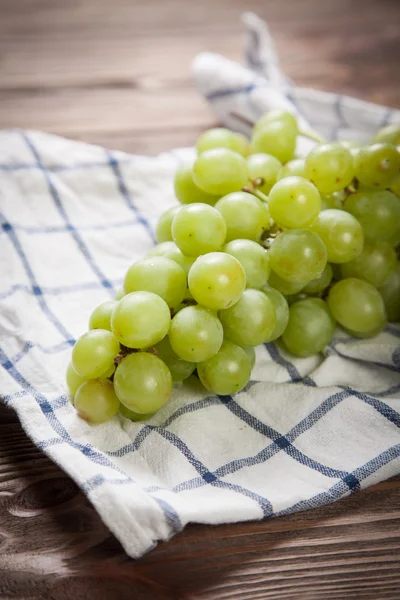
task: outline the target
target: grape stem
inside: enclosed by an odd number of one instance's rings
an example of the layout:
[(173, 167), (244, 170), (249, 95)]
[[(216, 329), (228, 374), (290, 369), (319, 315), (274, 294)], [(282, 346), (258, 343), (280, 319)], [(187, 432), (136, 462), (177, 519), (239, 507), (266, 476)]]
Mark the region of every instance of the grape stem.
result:
[(262, 201), (265, 202), (269, 201), (268, 200), (267, 196), (264, 194), (259, 190), (258, 190), (252, 186), (253, 187), (248, 186), (244, 186), (242, 189), (242, 191), (249, 193), (254, 195)]

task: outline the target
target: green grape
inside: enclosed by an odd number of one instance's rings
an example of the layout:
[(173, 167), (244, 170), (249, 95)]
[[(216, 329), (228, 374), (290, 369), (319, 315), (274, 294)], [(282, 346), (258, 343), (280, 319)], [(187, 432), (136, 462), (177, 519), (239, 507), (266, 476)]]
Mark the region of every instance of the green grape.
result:
[(228, 309), (220, 311), (219, 316), (224, 329), (224, 334), (226, 338), (241, 346), (254, 346), (269, 341), (276, 325), (276, 311), (273, 303), (262, 291), (250, 289), (246, 289), (238, 302)]
[(99, 377), (100, 380), (107, 379), (111, 378), (115, 371), (115, 364), (112, 364), (106, 371), (102, 373)]
[(390, 187), (390, 189), (396, 196), (400, 198), (400, 177), (398, 180), (393, 183)]
[(256, 360), (256, 354), (253, 346), (246, 346), (242, 348), (245, 352), (249, 360), (251, 370), (254, 368)]
[(278, 181), (286, 177), (295, 176), (306, 178), (305, 169), (305, 159), (293, 159), (282, 166), (278, 172), (277, 181)]
[(225, 241), (226, 231), (226, 225), (224, 220), (218, 210), (205, 204), (197, 203), (183, 207), (173, 220), (172, 229), (172, 233), (175, 243), (184, 255), (196, 257), (206, 253), (219, 250)]
[(289, 125), (283, 121), (276, 120), (268, 123), (264, 123), (262, 127), (257, 126), (253, 133), (250, 146), (252, 154), (263, 153), (270, 154), (278, 159), (281, 163), (285, 163), (293, 159), (296, 146), (296, 142), (297, 132)]
[(271, 268), (283, 279), (290, 281), (297, 282), (301, 281), (308, 282), (320, 276), (327, 262), (327, 251), (325, 245), (319, 236), (311, 231), (303, 229), (294, 229), (281, 232), (274, 241), (269, 251)]
[(257, 289), (261, 288), (266, 282), (270, 274), (269, 254), (261, 245), (253, 241), (245, 239), (239, 239), (228, 242), (222, 249), (222, 251), (232, 256), (238, 260), (243, 267), (246, 277), (246, 287)]
[(358, 193), (352, 194), (346, 199), (344, 206), (345, 210), (352, 214), (360, 223), (364, 232), (366, 239), (373, 241), (384, 241), (388, 240), (397, 233), (400, 228), (400, 200), (396, 195), (389, 191), (371, 192), (373, 191), (359, 191)]
[(237, 192), (228, 195), (222, 198), (216, 203), (215, 207), (223, 217), (227, 227), (226, 242), (229, 242), (235, 239), (249, 239), (255, 241), (259, 241), (264, 231), (270, 228), (270, 216), (268, 210), (267, 205), (250, 193), (242, 192)]
[(256, 187), (265, 194), (268, 194), (270, 190), (277, 180), (277, 175), (282, 166), (280, 161), (275, 157), (269, 154), (252, 154), (247, 160), (249, 175), (252, 180), (255, 180), (261, 178), (263, 181), (262, 185)]
[(326, 247), (328, 255), (328, 261), (332, 263), (344, 263), (354, 259), (361, 253), (364, 242), (364, 235), (362, 226), (354, 216), (342, 210), (332, 209), (328, 209), (321, 212), (318, 217), (311, 226), (310, 230), (318, 235), (322, 240)]
[(144, 352), (138, 352), (127, 356), (118, 364), (114, 377), (114, 384), (115, 392), (120, 402), (130, 410), (140, 414), (151, 414), (155, 412), (165, 405), (171, 395), (172, 389), (172, 379), (170, 371), (163, 361), (155, 355)]
[(319, 214), (321, 207), (321, 200), (320, 195), (316, 187), (309, 181), (301, 177), (291, 176), (278, 181), (273, 187), (270, 192), (268, 200), (268, 206), (271, 216), (278, 225), (289, 229), (306, 227), (312, 223)]
[(148, 252), (147, 256), (162, 256), (171, 260), (177, 263), (184, 271), (186, 275), (187, 275), (192, 265), (196, 259), (196, 257), (185, 256), (173, 241), (168, 241), (157, 245)]
[(128, 294), (119, 302), (118, 306), (114, 309), (111, 320), (112, 331), (117, 339), (121, 343), (129, 348), (147, 348), (159, 342), (168, 332), (170, 324), (170, 311), (165, 301), (157, 295), (153, 293), (145, 291), (139, 291)]
[(214, 128), (208, 130), (200, 136), (196, 144), (198, 155), (200, 155), (206, 151), (218, 148), (224, 148), (235, 152), (245, 157), (247, 157), (250, 151), (248, 139), (242, 134), (230, 131), (229, 129), (223, 128)]
[(288, 322), (289, 316), (289, 308), (288, 303), (286, 299), (281, 292), (267, 285), (262, 288), (263, 293), (267, 296), (274, 306), (276, 313), (276, 323), (273, 331), (270, 336), (269, 341), (273, 341), (279, 338), (282, 334), (286, 328)]
[(81, 376), (77, 373), (73, 367), (71, 362), (68, 363), (66, 374), (66, 382), (69, 394), (73, 400), (77, 390), (87, 379)]
[(370, 146), (366, 146), (359, 151), (355, 159), (355, 174), (360, 183), (364, 186), (376, 190), (383, 190), (393, 184), (400, 175), (400, 154), (394, 145), (385, 143), (381, 143)]
[(296, 117), (291, 113), (287, 111), (280, 109), (273, 109), (268, 112), (261, 117), (256, 123), (253, 128), (253, 134), (257, 133), (262, 130), (268, 125), (275, 122), (279, 122), (285, 126), (288, 134), (296, 135), (297, 136), (299, 132)]
[(248, 183), (249, 176), (247, 163), (244, 157), (237, 153), (227, 149), (217, 148), (203, 153), (196, 159), (193, 169), (193, 176), (195, 184), (209, 194), (220, 195), (224, 195), (239, 190)]
[(298, 293), (303, 289), (307, 282), (295, 281), (289, 281), (284, 279), (280, 277), (272, 270), (270, 276), (268, 280), (268, 285), (277, 290), (282, 294), (286, 296)]
[(333, 209), (337, 209), (342, 210), (343, 208), (344, 202), (346, 198), (346, 194), (344, 190), (340, 190), (342, 191), (335, 192), (331, 194), (321, 195), (321, 210)]
[(328, 305), (334, 317), (339, 324), (348, 330), (357, 337), (360, 335), (373, 335), (384, 327), (386, 323), (386, 315), (384, 303), (381, 296), (374, 286), (367, 282), (356, 278), (349, 278), (337, 282), (330, 290), (328, 298)]
[(143, 421), (149, 420), (155, 413), (142, 414), (131, 410), (121, 403), (119, 411), (122, 416), (134, 422)]
[(311, 281), (304, 287), (302, 291), (307, 294), (312, 295), (318, 294), (322, 292), (329, 286), (331, 282), (333, 277), (333, 272), (332, 267), (328, 262), (324, 269), (319, 277)]
[(123, 287), (119, 287), (115, 295), (115, 300), (117, 301), (123, 298), (125, 294), (125, 291)]
[(100, 424), (110, 420), (116, 415), (119, 409), (120, 403), (115, 393), (113, 384), (107, 380), (95, 380), (87, 381), (80, 386), (75, 395), (75, 407), (80, 417), (88, 422), (92, 424)]
[(218, 195), (210, 194), (199, 188), (195, 183), (193, 177), (193, 167), (189, 165), (182, 165), (177, 171), (175, 175), (174, 184), (175, 195), (181, 204), (202, 203), (208, 204), (213, 206), (219, 197)]
[(386, 126), (382, 128), (373, 136), (371, 140), (371, 144), (382, 143), (389, 143), (399, 147), (400, 143), (400, 123), (395, 123)]
[(181, 382), (191, 375), (195, 369), (195, 363), (186, 361), (179, 357), (173, 350), (168, 336), (167, 336), (155, 346), (155, 351), (157, 352), (157, 356), (165, 363), (170, 370), (173, 382)]
[(397, 248), (400, 246), (400, 228), (399, 228), (396, 233), (387, 240), (387, 241), (392, 247)]
[(223, 339), (223, 329), (220, 321), (216, 315), (211, 311), (200, 306), (189, 306), (179, 311), (174, 317), (172, 321), (169, 333), (169, 340), (173, 350), (181, 359), (191, 362), (202, 362), (214, 356), (220, 349)]
[(124, 283), (124, 287), (127, 293), (142, 291), (151, 292), (158, 295), (166, 302), (169, 307), (173, 307), (181, 303), (185, 296), (186, 284), (186, 275), (184, 271), (176, 262), (162, 256), (152, 256), (141, 260), (133, 264), (128, 270), (125, 276)]
[(211, 392), (220, 395), (230, 395), (238, 392), (244, 388), (250, 379), (251, 371), (250, 361), (244, 349), (228, 340), (223, 342), (219, 352), (214, 356), (206, 361), (197, 364), (197, 369), (198, 375), (205, 388)]
[(94, 379), (100, 377), (105, 371), (109, 369), (114, 362), (114, 358), (119, 354), (120, 347), (118, 342), (110, 331), (99, 329), (95, 329), (86, 333), (79, 338), (75, 344), (72, 351), (72, 365), (75, 371), (82, 377), (86, 379)]
[(89, 322), (89, 330), (96, 329), (103, 329), (111, 331), (111, 315), (113, 310), (118, 304), (118, 300), (112, 300), (104, 302), (95, 308), (90, 317)]
[(351, 183), (354, 176), (354, 163), (353, 158), (349, 150), (338, 142), (317, 145), (307, 156), (305, 164), (306, 176), (314, 183), (321, 193), (329, 194), (342, 189)]
[(389, 321), (394, 322), (400, 322), (400, 263), (398, 262), (395, 268), (379, 289), (379, 291), (383, 299), (386, 309)]
[(376, 287), (380, 287), (396, 267), (397, 257), (393, 247), (386, 242), (365, 243), (362, 253), (354, 260), (341, 265), (341, 272), (342, 278), (348, 278), (353, 277), (367, 281)]
[(231, 306), (238, 301), (246, 286), (246, 277), (244, 269), (238, 260), (232, 256), (223, 252), (213, 252), (202, 256), (197, 259), (189, 271), (188, 281), (189, 289), (194, 299), (200, 304), (205, 307), (216, 311), (227, 308)]
[(179, 206), (174, 206), (162, 214), (159, 219), (156, 228), (156, 239), (158, 243), (172, 241), (171, 225), (174, 217), (179, 211), (181, 207)]
[(289, 312), (289, 318), (287, 326), (282, 336), (282, 340), (289, 351), (293, 354), (300, 357), (306, 357), (321, 352), (331, 340), (336, 327), (336, 323), (330, 312), (326, 302), (317, 298), (308, 298), (298, 301), (291, 305)]

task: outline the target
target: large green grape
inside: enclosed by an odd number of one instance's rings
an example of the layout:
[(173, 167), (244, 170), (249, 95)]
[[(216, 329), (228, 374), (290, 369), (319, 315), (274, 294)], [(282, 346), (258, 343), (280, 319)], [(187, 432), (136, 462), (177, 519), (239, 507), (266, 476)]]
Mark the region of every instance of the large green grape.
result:
[(121, 415), (130, 420), (134, 422), (144, 421), (149, 419), (156, 413), (152, 413), (144, 414), (138, 413), (129, 409), (123, 404), (121, 402), (119, 412), (120, 410)]
[(282, 334), (286, 328), (288, 322), (289, 316), (289, 308), (288, 303), (284, 296), (278, 290), (267, 285), (262, 288), (263, 293), (265, 293), (270, 300), (274, 306), (276, 313), (276, 323), (273, 331), (270, 336), (269, 341), (273, 341), (279, 338)]
[(276, 273), (272, 270), (268, 280), (268, 285), (277, 290), (285, 296), (296, 294), (303, 289), (307, 282), (295, 281), (289, 281), (282, 278)]
[(357, 258), (350, 262), (341, 265), (341, 272), (342, 278), (346, 278), (353, 277), (367, 281), (376, 287), (380, 287), (388, 277), (396, 266), (397, 260), (396, 254), (392, 246), (385, 242), (371, 242), (365, 244), (362, 252)]
[(282, 121), (277, 120), (275, 121), (267, 122), (260, 126), (257, 124), (251, 140), (251, 151), (253, 154), (260, 153), (265, 153), (273, 155), (282, 163), (286, 163), (292, 159), (295, 151), (297, 132)]
[(282, 166), (280, 161), (275, 157), (269, 154), (261, 154), (253, 154), (247, 158), (247, 162), (249, 171), (249, 175), (252, 180), (263, 179), (263, 184), (256, 188), (265, 194), (268, 194), (272, 187), (276, 182), (278, 173)]
[(66, 378), (66, 382), (69, 394), (73, 399), (77, 390), (87, 379), (87, 378), (81, 376), (77, 373), (73, 367), (71, 362), (67, 365)]
[(327, 344), (331, 341), (336, 326), (336, 322), (331, 314), (327, 305), (323, 300), (316, 298), (309, 298), (295, 302), (289, 309), (289, 318), (287, 326), (282, 335), (282, 339), (285, 345), (292, 354), (301, 357), (305, 357), (322, 351)]
[(276, 273), (282, 278), (291, 281), (301, 281), (308, 282), (320, 276), (327, 262), (327, 250), (322, 240), (316, 233), (303, 229), (294, 229), (283, 231), (274, 241), (269, 251), (271, 268)]
[(91, 314), (89, 321), (89, 329), (102, 329), (111, 331), (111, 316), (112, 312), (119, 302), (115, 300), (110, 300), (104, 302), (96, 307)]
[(197, 364), (197, 371), (200, 379), (206, 389), (213, 393), (220, 395), (230, 395), (238, 392), (243, 389), (250, 379), (251, 369), (250, 361), (244, 349), (226, 339), (223, 343), (218, 353), (208, 360)]
[(169, 336), (167, 336), (155, 346), (155, 351), (157, 352), (157, 356), (165, 363), (170, 370), (173, 382), (179, 382), (183, 381), (192, 374), (195, 369), (195, 363), (186, 361), (179, 357), (174, 351), (169, 340)]
[(170, 311), (165, 301), (160, 297), (152, 292), (142, 291), (138, 291), (127, 294), (119, 303), (118, 306), (114, 309), (111, 320), (112, 331), (120, 343), (130, 348), (147, 348), (159, 342), (168, 332), (170, 324)]
[(250, 151), (249, 143), (246, 137), (239, 133), (230, 131), (229, 129), (223, 128), (214, 128), (208, 130), (200, 136), (196, 144), (198, 155), (201, 155), (203, 152), (217, 148), (223, 148), (231, 150), (245, 157), (247, 157)]
[(286, 177), (295, 176), (306, 178), (305, 165), (305, 159), (293, 159), (281, 167), (278, 173), (277, 177), (277, 181), (278, 181)]
[(381, 143), (368, 146), (361, 148), (355, 159), (355, 174), (360, 183), (366, 187), (375, 190), (383, 190), (388, 187), (400, 177), (400, 154), (394, 145), (385, 143)]
[(349, 150), (338, 142), (317, 145), (309, 154), (306, 159), (305, 165), (306, 175), (316, 186), (321, 193), (329, 194), (342, 189), (351, 183), (354, 176), (354, 163), (353, 158)]
[(170, 371), (163, 361), (155, 355), (144, 352), (138, 352), (129, 355), (124, 358), (117, 367), (114, 377), (114, 386), (116, 394), (121, 403), (134, 412), (142, 414), (150, 414), (155, 412), (165, 405), (171, 395), (172, 389), (172, 379)]
[(333, 271), (331, 266), (328, 262), (324, 269), (319, 277), (309, 282), (302, 290), (305, 294), (314, 295), (320, 294), (322, 292), (329, 286), (332, 280), (333, 276)]
[(182, 204), (201, 203), (212, 205), (214, 205), (219, 197), (218, 195), (209, 194), (205, 191), (199, 188), (195, 183), (193, 179), (193, 167), (190, 165), (183, 165), (176, 171), (174, 182), (174, 188), (176, 197)]
[(184, 271), (187, 276), (190, 268), (196, 259), (196, 257), (185, 256), (181, 251), (176, 245), (173, 241), (168, 241), (162, 243), (155, 246), (148, 252), (147, 256), (162, 256), (171, 260), (177, 263)]
[(387, 241), (400, 230), (400, 199), (396, 195), (389, 191), (383, 191), (375, 192), (367, 190), (362, 190), (357, 193), (349, 195), (345, 202), (344, 206), (345, 210), (352, 214), (360, 223), (363, 229), (366, 238), (372, 241)]
[(311, 224), (319, 214), (321, 207), (321, 200), (320, 195), (316, 187), (309, 181), (301, 177), (291, 176), (280, 180), (271, 189), (268, 200), (268, 207), (272, 218), (281, 226), (288, 229), (305, 227)]
[(246, 289), (238, 302), (228, 309), (219, 312), (219, 316), (223, 326), (225, 337), (230, 340), (241, 346), (255, 346), (270, 340), (276, 324), (276, 311), (273, 303), (262, 291), (250, 289)]
[(394, 322), (400, 322), (400, 263), (397, 263), (395, 268), (388, 277), (379, 289), (379, 291), (383, 299), (386, 309), (389, 321)]
[(224, 220), (219, 211), (207, 204), (191, 204), (182, 208), (173, 220), (172, 227), (172, 234), (175, 243), (185, 256), (196, 256), (210, 252), (218, 251), (222, 246), (225, 240), (227, 228)]
[(174, 317), (172, 321), (169, 333), (169, 340), (174, 351), (178, 356), (184, 360), (191, 362), (202, 362), (214, 356), (220, 349), (223, 339), (223, 329), (220, 321), (216, 315), (212, 311), (200, 306), (189, 306), (179, 311)]
[(172, 235), (171, 230), (172, 222), (174, 217), (180, 209), (180, 206), (174, 206), (162, 214), (159, 219), (156, 228), (156, 238), (158, 243), (172, 241)]
[(77, 341), (72, 351), (72, 365), (77, 374), (86, 379), (94, 379), (99, 377), (113, 365), (115, 357), (119, 354), (120, 346), (118, 342), (110, 331), (99, 329), (93, 329), (80, 337)]
[(185, 298), (186, 284), (186, 275), (183, 269), (174, 261), (162, 256), (152, 256), (136, 262), (129, 268), (125, 276), (124, 283), (124, 288), (127, 293), (142, 291), (151, 292), (158, 295), (166, 302), (169, 307), (175, 307)]
[(238, 239), (228, 242), (222, 249), (222, 251), (229, 254), (237, 259), (244, 269), (246, 277), (246, 287), (257, 289), (261, 288), (266, 282), (270, 274), (269, 254), (261, 245), (253, 241), (245, 239)]
[(195, 161), (193, 171), (193, 178), (196, 185), (208, 193), (218, 195), (224, 195), (239, 190), (249, 182), (249, 174), (246, 159), (236, 152), (226, 149), (219, 148), (203, 152)]
[(395, 123), (386, 126), (382, 128), (373, 136), (371, 140), (371, 144), (382, 143), (388, 143), (392, 144), (396, 146), (400, 146), (400, 123)]
[(238, 301), (246, 286), (246, 277), (244, 269), (238, 260), (232, 256), (223, 252), (213, 252), (204, 255), (198, 258), (190, 269), (188, 279), (189, 289), (194, 299), (200, 304), (208, 308), (216, 311), (227, 308), (231, 306)]
[(341, 326), (357, 337), (362, 336), (374, 335), (384, 327), (387, 319), (383, 300), (377, 289), (368, 282), (355, 278), (348, 278), (337, 282), (330, 290), (328, 298), (328, 305), (334, 317)]
[(345, 211), (336, 209), (328, 209), (321, 212), (318, 217), (311, 226), (310, 230), (317, 234), (323, 241), (327, 249), (328, 261), (332, 263), (346, 263), (360, 255), (364, 242), (364, 235), (362, 226), (355, 217)]
[(237, 192), (228, 195), (222, 198), (216, 203), (215, 207), (220, 213), (224, 219), (227, 227), (226, 242), (229, 242), (235, 239), (249, 239), (255, 241), (259, 241), (264, 231), (269, 229), (270, 223), (270, 216), (268, 210), (267, 205), (250, 193), (242, 192)]
[(116, 415), (119, 409), (120, 403), (115, 393), (113, 384), (107, 380), (99, 380), (95, 379), (86, 382), (81, 385), (75, 394), (74, 405), (80, 417), (92, 424), (98, 424), (106, 422)]
[(289, 137), (293, 135), (297, 136), (299, 131), (296, 117), (291, 113), (282, 109), (272, 109), (263, 115), (256, 123), (253, 128), (253, 134), (257, 133), (263, 129), (267, 126), (272, 123), (277, 122), (281, 123), (286, 129), (284, 130)]

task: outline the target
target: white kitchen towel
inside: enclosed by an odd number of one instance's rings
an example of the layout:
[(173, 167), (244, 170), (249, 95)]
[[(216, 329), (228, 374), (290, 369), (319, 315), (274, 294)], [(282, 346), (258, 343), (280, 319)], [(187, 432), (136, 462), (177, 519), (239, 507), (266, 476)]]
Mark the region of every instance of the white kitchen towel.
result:
[[(154, 227), (159, 214), (175, 203), (172, 181), (178, 164), (194, 155), (192, 150), (177, 150), (155, 157), (131, 156), (41, 133), (12, 130), (0, 132), (0, 249), (1, 255), (0, 295), (0, 390), (4, 401), (16, 410), (31, 439), (76, 481), (129, 554), (136, 558), (181, 530), (189, 521), (214, 524), (266, 518), (324, 505), (400, 472), (400, 327), (392, 324), (374, 340), (354, 340), (339, 331), (324, 353), (307, 359), (294, 359), (273, 342), (257, 348), (257, 363), (247, 388), (235, 396), (218, 397), (207, 393), (195, 377), (175, 388), (170, 402), (146, 423), (133, 423), (119, 416), (105, 425), (91, 426), (80, 419), (66, 397), (64, 375), (74, 340), (86, 330), (89, 313), (102, 301), (112, 298), (131, 262), (143, 256), (154, 243)], [(222, 119), (231, 109), (247, 111), (253, 101), (252, 92), (233, 89), (247, 81), (248, 90), (259, 84), (259, 101), (274, 96), (274, 105), (286, 105), (285, 94), (298, 95), (280, 73), (265, 29), (254, 17), (248, 17), (252, 25), (248, 55), (255, 68), (249, 71), (231, 63), (225, 70), (224, 59), (209, 56), (198, 59), (196, 71), (203, 87), (209, 82), (208, 96)], [(364, 105), (365, 130), (371, 131), (384, 119), (399, 119), (399, 112)], [(317, 117), (328, 122), (328, 102), (316, 92), (308, 92), (313, 105), (311, 124), (318, 128)], [(339, 113), (330, 110), (332, 132)], [(355, 133), (359, 131), (360, 111), (356, 111)], [(355, 102), (342, 99), (342, 106)]]

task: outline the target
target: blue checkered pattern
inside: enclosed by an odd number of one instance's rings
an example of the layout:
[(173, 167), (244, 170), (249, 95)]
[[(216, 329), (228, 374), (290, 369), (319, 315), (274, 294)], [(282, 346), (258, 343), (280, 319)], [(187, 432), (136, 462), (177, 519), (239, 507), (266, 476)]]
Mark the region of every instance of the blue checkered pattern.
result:
[[(374, 340), (354, 340), (339, 331), (324, 355), (294, 360), (280, 346), (271, 343), (257, 348), (257, 363), (246, 389), (234, 396), (209, 396), (195, 378), (176, 388), (169, 403), (147, 423), (132, 423), (119, 416), (103, 426), (91, 426), (78, 418), (65, 393), (64, 374), (74, 340), (86, 330), (89, 315), (95, 305), (113, 296), (131, 262), (144, 255), (154, 242), (154, 225), (160, 213), (175, 203), (172, 183), (177, 164), (192, 157), (192, 150), (175, 151), (153, 158), (130, 156), (40, 133), (9, 131), (0, 133), (1, 275), (0, 279), (1, 389), (5, 402), (16, 409), (25, 429), (37, 445), (75, 479), (129, 554), (136, 558), (182, 529), (190, 521), (214, 523), (268, 518), (326, 504), (400, 472), (400, 327), (392, 324)], [(209, 94), (213, 103), (251, 96), (256, 84), (235, 88), (229, 78), (224, 87)], [(252, 41), (248, 54), (260, 70), (267, 61), (254, 57), (253, 46), (264, 47), (252, 29)], [(291, 86), (274, 66), (268, 70), (276, 86)], [(262, 79), (256, 69), (252, 76)]]

